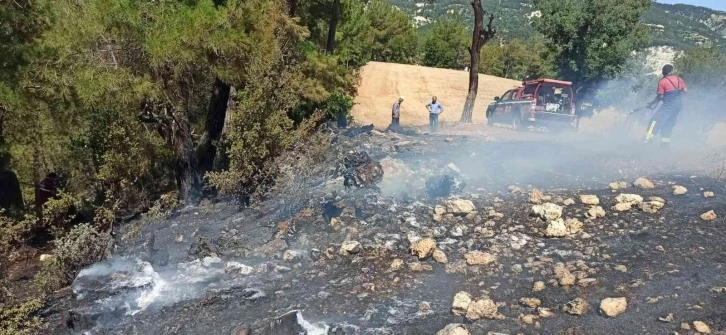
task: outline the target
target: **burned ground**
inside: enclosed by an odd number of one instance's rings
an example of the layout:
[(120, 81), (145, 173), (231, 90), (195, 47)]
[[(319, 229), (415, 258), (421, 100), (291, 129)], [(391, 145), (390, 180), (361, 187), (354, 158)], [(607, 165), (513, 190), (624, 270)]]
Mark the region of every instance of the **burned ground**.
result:
[[(381, 164), (385, 173), (377, 188), (347, 189), (333, 166), (302, 193), (308, 198), (305, 208), (289, 218), (278, 199), (270, 199), (240, 212), (235, 204), (222, 202), (183, 210), (167, 220), (134, 222), (118, 234), (116, 256), (151, 261), (155, 249), (169, 254), (168, 264), (152, 267), (159, 277), (148, 284), (120, 289), (102, 300), (76, 299), (70, 291), (58, 294), (44, 313), (50, 321), (48, 334), (79, 333), (88, 329), (97, 334), (247, 334), (287, 334), (302, 331), (312, 334), (433, 334), (450, 323), (465, 323), (471, 333), (540, 334), (636, 334), (693, 333), (680, 327), (682, 322), (704, 321), (715, 332), (726, 329), (726, 261), (724, 183), (708, 177), (702, 165), (703, 153), (693, 150), (653, 151), (607, 139), (567, 141), (491, 141), (476, 137), (407, 136), (374, 131), (335, 137), (334, 152), (342, 157), (353, 151), (364, 151)], [(532, 215), (531, 191), (535, 187), (543, 191), (541, 202), (562, 205), (562, 217), (582, 221), (582, 230), (560, 238), (545, 237), (549, 223)], [(496, 301), (501, 318), (471, 320), (451, 313), (453, 297), (460, 291)], [(611, 208), (621, 192), (663, 198), (666, 206), (652, 214), (637, 208), (619, 212)], [(464, 190), (447, 198), (430, 198), (425, 190), (429, 177), (454, 174), (467, 181)], [(412, 244), (429, 236), (446, 256), (447, 263), (439, 263), (428, 255), (420, 259), (409, 252)], [(600, 300), (609, 297), (625, 297), (628, 308), (615, 318), (604, 316), (599, 310)], [(597, 196), (606, 217), (586, 218), (590, 206), (579, 201), (582, 194)], [(589, 303), (589, 312), (572, 316), (562, 307), (578, 296)], [(311, 325), (287, 325), (277, 317), (298, 309)], [(466, 253), (482, 251), (497, 259), (476, 265), (466, 264)], [(642, 190), (630, 185), (638, 177), (647, 177), (656, 187)], [(475, 208), (471, 211), (445, 205), (450, 201), (471, 201)], [(520, 304), (520, 298), (538, 298), (542, 303), (538, 308)], [(699, 215), (713, 209), (720, 217), (713, 221), (702, 221)], [(611, 190), (607, 183), (625, 180), (627, 189)], [(686, 195), (673, 195), (673, 184), (688, 188)], [(163, 280), (168, 285), (151, 296), (156, 280)], [(68, 329), (69, 310), (75, 313), (74, 329)], [(543, 290), (532, 290), (538, 280), (544, 282)], [(704, 198), (703, 191), (713, 191), (716, 197)], [(659, 321), (673, 313), (672, 322)], [(154, 234), (153, 248), (148, 244)]]

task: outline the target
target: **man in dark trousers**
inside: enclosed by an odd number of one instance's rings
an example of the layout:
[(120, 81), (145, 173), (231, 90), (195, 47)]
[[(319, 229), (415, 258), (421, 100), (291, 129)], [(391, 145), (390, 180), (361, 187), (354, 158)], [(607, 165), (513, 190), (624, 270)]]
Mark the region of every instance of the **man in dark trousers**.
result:
[(36, 213), (38, 217), (42, 217), (42, 212), (44, 204), (49, 200), (55, 198), (57, 194), (57, 189), (59, 178), (55, 172), (51, 172), (43, 179), (39, 183), (36, 188), (35, 193), (35, 207)]
[(400, 96), (398, 100), (393, 104), (392, 109), (392, 119), (391, 126), (395, 128), (399, 126), (400, 116), (400, 111), (401, 105), (404, 100), (404, 96)]
[(430, 122), (430, 133), (436, 133), (438, 126), (438, 118), (439, 114), (443, 113), (444, 109), (441, 104), (437, 101), (437, 97), (433, 96), (431, 102), (426, 105), (428, 112), (429, 110)]
[(688, 91), (685, 82), (679, 77), (672, 74), (673, 70), (673, 66), (667, 63), (662, 70), (663, 78), (658, 82), (657, 94), (656, 98), (648, 104), (648, 108), (654, 109), (660, 101), (664, 103), (653, 115), (648, 125), (645, 141), (649, 142), (657, 135), (661, 135), (661, 147), (669, 147), (671, 142), (671, 135), (678, 116), (682, 109), (682, 95)]

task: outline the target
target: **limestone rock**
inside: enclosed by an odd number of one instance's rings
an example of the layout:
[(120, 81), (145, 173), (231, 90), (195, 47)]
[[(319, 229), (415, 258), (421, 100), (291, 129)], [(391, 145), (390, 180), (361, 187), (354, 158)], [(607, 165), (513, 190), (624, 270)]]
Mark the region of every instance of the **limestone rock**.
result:
[(711, 330), (709, 326), (705, 323), (701, 321), (693, 321), (693, 325), (695, 330), (701, 333), (706, 334), (710, 334), (711, 332)]
[(471, 335), (471, 334), (468, 330), (465, 325), (461, 324), (449, 324), (444, 328), (436, 333), (436, 335)]
[(703, 194), (704, 197), (706, 198), (710, 198), (715, 196), (714, 192), (710, 191), (705, 191)]
[(621, 182), (613, 182), (608, 184), (609, 188), (613, 190), (618, 190), (622, 189), (627, 188), (627, 183), (623, 181), (619, 181)]
[(639, 206), (644, 212), (651, 213), (656, 213), (665, 206), (665, 202), (653, 201), (648, 201), (640, 204)]
[(519, 303), (523, 305), (532, 308), (536, 308), (540, 306), (541, 304), (541, 300), (536, 298), (528, 298), (524, 297), (519, 300)]
[(541, 191), (535, 188), (530, 191), (529, 198), (529, 202), (533, 204), (540, 204), (544, 195)]
[(443, 251), (436, 249), (433, 253), (433, 258), (436, 262), (444, 264), (449, 262), (448, 261), (446, 254)]
[(560, 218), (555, 220), (550, 221), (545, 231), (545, 236), (550, 237), (564, 237), (568, 235), (567, 228), (563, 220)]
[(599, 205), (600, 202), (598, 197), (594, 195), (580, 195), (580, 200), (583, 204), (588, 205)]
[(227, 262), (225, 269), (226, 274), (227, 273), (231, 273), (244, 275), (248, 275), (254, 272), (255, 271), (253, 267), (249, 266), (243, 264), (238, 262), (230, 261), (231, 262)]
[(432, 254), (436, 248), (436, 243), (433, 239), (429, 238), (425, 238), (414, 242), (411, 246), (411, 254), (416, 256), (421, 260), (422, 260), (432, 255)]
[(604, 314), (610, 317), (615, 317), (619, 315), (625, 311), (627, 307), (627, 300), (624, 296), (619, 298), (606, 298), (601, 301), (600, 306), (600, 311)]
[(577, 219), (575, 218), (570, 218), (565, 221), (565, 225), (567, 230), (567, 233), (571, 235), (576, 234), (582, 231), (583, 223)]
[(544, 290), (546, 287), (544, 282), (542, 281), (536, 281), (533, 285), (533, 290), (534, 292), (538, 292)]
[(687, 193), (688, 191), (685, 187), (677, 185), (676, 185), (674, 186), (673, 187), (673, 194), (676, 195), (683, 195)]
[(717, 219), (717, 214), (712, 210), (702, 214), (700, 217), (702, 220), (707, 221), (713, 221)]
[(483, 252), (479, 251), (469, 251), (464, 256), (468, 265), (484, 265), (489, 264), (496, 261), (496, 257), (488, 253)]
[(282, 256), (283, 260), (288, 261), (299, 260), (302, 256), (303, 255), (302, 252), (298, 251), (290, 250), (286, 250), (283, 254)]
[(479, 298), (469, 304), (468, 309), (466, 314), (466, 318), (470, 320), (476, 320), (484, 318), (494, 319), (498, 317), (498, 308), (496, 304), (493, 300), (486, 298)]
[(623, 193), (619, 195), (615, 198), (615, 199), (617, 203), (631, 203), (635, 205), (637, 205), (643, 202), (643, 197), (639, 195), (635, 194), (627, 194)]
[(432, 271), (433, 269), (432, 265), (418, 262), (412, 262), (408, 264), (409, 269), (412, 271), (417, 272), (428, 271)]
[(575, 204), (575, 201), (573, 199), (569, 198), (563, 201), (563, 205), (568, 206)]
[(628, 271), (627, 267), (624, 265), (617, 265), (613, 268), (617, 271), (619, 271), (625, 273)]
[(605, 217), (606, 213), (604, 209), (600, 206), (594, 206), (589, 209), (585, 214), (586, 217), (590, 219), (600, 218)]
[(469, 306), (472, 301), (471, 295), (468, 293), (463, 291), (459, 291), (454, 297), (452, 305), (452, 312), (454, 315), (461, 316), (465, 315), (467, 313)]
[(393, 271), (397, 271), (403, 268), (404, 266), (404, 261), (401, 259), (394, 259), (391, 264), (389, 268)]
[(572, 315), (581, 315), (587, 313), (589, 309), (589, 303), (585, 300), (581, 298), (577, 298), (564, 305), (564, 311)]
[(637, 178), (634, 183), (634, 187), (635, 186), (642, 189), (653, 189), (655, 186), (652, 182), (646, 179), (641, 177), (642, 178)]
[(440, 205), (436, 205), (434, 208), (434, 214), (441, 215), (445, 214), (446, 213), (446, 209), (445, 207)]
[(342, 243), (339, 253), (345, 256), (351, 254), (355, 254), (361, 251), (361, 244), (357, 241), (346, 241)]
[(475, 206), (470, 200), (454, 199), (455, 200), (450, 200), (446, 202), (446, 208), (447, 212), (456, 215), (465, 215), (470, 213), (476, 210)]
[(546, 204), (532, 206), (532, 210), (533, 214), (537, 216), (546, 221), (550, 221), (559, 219), (562, 215), (563, 208), (561, 206), (551, 203), (544, 203)]

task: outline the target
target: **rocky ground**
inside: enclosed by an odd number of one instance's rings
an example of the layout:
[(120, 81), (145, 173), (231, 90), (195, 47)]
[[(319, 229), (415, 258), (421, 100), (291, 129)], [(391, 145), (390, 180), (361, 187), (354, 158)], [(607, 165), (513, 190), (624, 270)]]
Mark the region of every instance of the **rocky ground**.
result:
[(726, 331), (726, 271), (724, 183), (707, 176), (702, 153), (687, 147), (665, 152), (610, 139), (561, 140), (550, 134), (524, 141), (462, 136), (406, 135), (355, 129), (335, 136), (335, 149), (341, 158), (365, 151), (373, 160), (343, 172), (336, 166), (306, 185), (302, 209), (288, 216), (280, 199), (270, 199), (240, 212), (233, 203), (221, 202), (188, 208), (163, 221), (140, 221), (124, 226), (118, 235), (116, 257), (83, 271), (70, 290), (59, 293), (44, 314), (51, 323), (45, 333), (144, 334), (543, 334), (715, 334)]

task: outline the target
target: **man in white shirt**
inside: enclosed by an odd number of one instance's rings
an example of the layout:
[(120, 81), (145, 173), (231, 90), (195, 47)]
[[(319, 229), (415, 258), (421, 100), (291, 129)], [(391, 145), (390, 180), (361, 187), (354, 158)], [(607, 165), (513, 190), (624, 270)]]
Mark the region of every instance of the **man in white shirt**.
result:
[(426, 105), (429, 112), (430, 120), (430, 130), (433, 134), (437, 131), (438, 119), (439, 114), (444, 112), (442, 105), (437, 101), (437, 97), (433, 96), (431, 102)]

